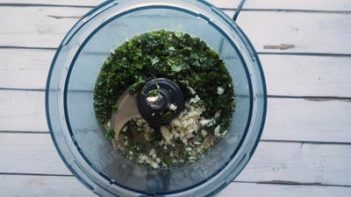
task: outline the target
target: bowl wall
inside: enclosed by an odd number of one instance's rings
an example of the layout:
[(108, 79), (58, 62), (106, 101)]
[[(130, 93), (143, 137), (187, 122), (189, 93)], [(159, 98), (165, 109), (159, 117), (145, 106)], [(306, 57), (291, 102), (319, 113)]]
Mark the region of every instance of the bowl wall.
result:
[[(232, 180), (242, 169), (250, 157), (258, 141), (264, 122), (266, 104), (264, 79), (257, 56), (250, 44), (238, 27), (218, 10), (202, 2), (173, 0), (169, 1), (145, 0), (143, 1), (122, 1), (118, 4), (109, 1), (97, 8), (80, 21), (71, 31), (63, 41), (54, 59), (49, 76), (46, 96), (48, 121), (53, 138), (58, 150), (65, 161), (74, 174), (93, 190), (102, 195), (162, 194), (179, 195), (190, 193), (208, 194), (217, 191)], [(113, 50), (135, 36), (144, 33), (163, 29), (171, 31), (187, 33), (206, 42), (208, 46), (217, 52), (224, 61), (226, 66), (232, 77), (236, 99), (236, 107), (228, 134), (200, 160), (192, 164), (168, 169), (154, 169), (136, 164), (126, 159), (118, 152), (114, 150), (109, 142), (105, 138), (102, 130), (95, 116), (93, 100), (95, 83), (103, 63)]]

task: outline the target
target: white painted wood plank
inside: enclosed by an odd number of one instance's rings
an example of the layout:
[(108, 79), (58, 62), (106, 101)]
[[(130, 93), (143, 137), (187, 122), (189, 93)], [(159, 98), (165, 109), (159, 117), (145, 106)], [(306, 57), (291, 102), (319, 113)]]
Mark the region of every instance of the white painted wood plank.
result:
[(351, 192), (351, 188), (339, 187), (333, 187), (311, 186), (302, 186), (280, 185), (267, 185), (263, 184), (241, 183), (232, 183), (225, 188), (222, 192), (217, 195), (217, 197), (232, 197), (236, 196), (241, 197), (255, 197), (259, 196), (282, 197), (296, 197), (301, 196), (322, 197), (331, 197), (335, 196), (340, 197), (349, 197)]
[(27, 132), (36, 131), (48, 131), (46, 120), (45, 109), (45, 98), (44, 92), (34, 92), (12, 91), (0, 91), (0, 130), (4, 131), (29, 131)]
[(46, 196), (55, 197), (96, 197), (96, 195), (88, 189), (82, 184), (74, 177), (65, 177), (43, 176), (28, 176), (0, 175), (0, 196), (7, 197), (42, 197)]
[(245, 4), (244, 8), (259, 9), (287, 9), (308, 10), (320, 10), (341, 11), (350, 11), (351, 9), (351, 1), (347, 0), (293, 0), (247, 0)]
[[(310, 1), (302, 0), (293, 0), (295, 1), (287, 0), (247, 0), (245, 4), (244, 8), (255, 9), (287, 9), (310, 10), (319, 10), (342, 11), (351, 10), (351, 2), (348, 0), (308, 0)], [(50, 1), (46, 0), (16, 0), (15, 4), (16, 3), (35, 4), (46, 4), (67, 5), (96, 6), (104, 0), (54, 0)], [(225, 8), (235, 8), (238, 4), (240, 0), (210, 0), (208, 1), (218, 7)], [(14, 0), (1, 0), (0, 3), (14, 3)]]
[[(241, 12), (241, 13), (238, 19), (238, 23), (246, 33), (253, 43), (257, 51), (266, 52), (302, 52), (325, 53), (330, 53), (351, 54), (351, 26), (351, 15), (341, 14), (300, 13), (274, 12)], [(285, 50), (275, 49), (268, 49), (270, 48), (279, 46), (282, 44), (292, 45), (293, 47)]]
[(70, 175), (71, 174), (57, 153), (53, 143), (49, 134), (8, 134), (0, 133), (0, 156), (1, 160), (0, 167), (0, 173), (26, 173), (43, 174), (47, 174)]
[(274, 55), (260, 55), (260, 57), (266, 77), (268, 92), (268, 94), (273, 95), (307, 96), (322, 96), (351, 97), (351, 58), (339, 57), (329, 57), (307, 56), (296, 56)]
[(0, 7), (0, 45), (31, 46), (44, 47), (57, 47), (67, 32), (76, 22), (79, 18), (90, 10), (85, 8), (57, 8), (35, 7)]
[(331, 100), (319, 101), (311, 101), (303, 99), (268, 99), (268, 107), (266, 123), (262, 138), (268, 140), (274, 139), (275, 140), (321, 141), (330, 142), (351, 142), (351, 123), (350, 119), (351, 115), (351, 102)]
[[(25, 4), (46, 4), (63, 5), (67, 5), (86, 6), (95, 6), (103, 2), (105, 0), (55, 0), (51, 1), (47, 0), (16, 0), (15, 2), (12, 0), (1, 0), (0, 3), (15, 3), (20, 4), (18, 3)], [(209, 0), (207, 1), (218, 7), (223, 8), (233, 8), (237, 7), (240, 2), (240, 0)]]
[[(351, 58), (335, 57), (296, 56), (276, 55), (260, 55), (266, 77), (268, 90), (268, 94), (273, 95), (308, 96), (328, 96), (351, 97), (351, 75)], [(0, 49), (0, 88), (42, 89), (44, 90), (48, 71), (50, 65), (55, 51), (43, 50), (26, 50)], [(22, 58), (17, 58), (19, 54)]]
[[(349, 117), (351, 117), (351, 102), (334, 100), (318, 101), (313, 101), (302, 99), (269, 99), (268, 106), (268, 111), (265, 129), (262, 138), (266, 140), (287, 140), (310, 141), (339, 142), (351, 142), (351, 122)], [(48, 131), (45, 114), (44, 97), (44, 92), (10, 91), (0, 91), (0, 130), (18, 131), (18, 130), (27, 132), (36, 131)]]
[(0, 88), (14, 88), (41, 89), (45, 89), (46, 81), (51, 62), (54, 55), (54, 51), (44, 50), (16, 50), (0, 49)]
[[(27, 196), (46, 196), (59, 197), (63, 196), (76, 197), (97, 196), (86, 188), (73, 177), (27, 176), (18, 176), (0, 175), (0, 196)], [(317, 186), (309, 187), (311, 186), (292, 186), (270, 185), (247, 183), (232, 183), (217, 195), (219, 197), (224, 197), (239, 196), (244, 197), (255, 196), (261, 193), (268, 193), (273, 197), (279, 197), (283, 196), (290, 197), (295, 197), (296, 195), (303, 196), (312, 196), (327, 197), (331, 196), (348, 197), (351, 190), (350, 188), (327, 187)]]
[[(21, 197), (38, 197), (42, 196), (61, 197), (95, 197), (96, 195), (82, 185), (76, 178), (72, 177), (37, 176), (22, 176), (0, 175), (0, 195), (10, 197), (14, 196)], [(260, 194), (268, 194), (272, 197), (279, 197), (283, 196), (287, 197), (306, 196), (331, 197), (331, 196), (344, 197), (348, 197), (351, 192), (350, 188), (314, 186), (300, 186), (278, 185), (272, 185), (249, 183), (232, 183), (217, 195), (217, 197), (231, 197), (235, 196), (246, 197), (258, 196)]]
[(24, 4), (46, 4), (63, 5), (71, 5), (90, 6), (95, 6), (103, 2), (105, 0), (0, 0), (0, 3), (6, 3), (13, 4), (11, 3)]
[(241, 174), (237, 177), (236, 181), (272, 182), (280, 182), (284, 183), (288, 182), (320, 184), (341, 185), (351, 185), (351, 157), (349, 157), (351, 150), (351, 146), (347, 145), (299, 144), (301, 143), (265, 143), (261, 142), (258, 147), (252, 159)]
[[(302, 183), (329, 184), (336, 185), (351, 185), (351, 172), (349, 167), (351, 164), (351, 159), (349, 155), (351, 151), (351, 146), (347, 145), (321, 145), (293, 143), (283, 143), (261, 142), (258, 148), (249, 164), (236, 180), (239, 181), (262, 182), (283, 181)], [(50, 135), (46, 134), (0, 134), (0, 154), (2, 161), (0, 164), (0, 172), (11, 173), (57, 174), (66, 175), (71, 175), (60, 159), (52, 144)]]
[[(330, 53), (342, 53), (351, 54), (351, 40), (347, 38), (351, 37), (351, 15), (347, 14), (335, 14), (305, 13), (295, 12), (291, 13), (283, 12), (247, 12), (243, 11), (240, 16), (238, 22), (242, 27), (252, 41), (258, 51), (265, 52), (297, 52)], [(33, 47), (57, 47), (64, 35), (83, 14), (89, 10), (81, 8), (51, 8), (29, 7), (0, 7), (0, 45), (28, 46)], [(294, 45), (294, 47), (285, 50), (271, 49), (282, 44)], [(227, 12), (231, 17), (234, 12)], [(269, 28), (266, 27), (269, 20)], [(11, 23), (8, 21), (11, 17)]]

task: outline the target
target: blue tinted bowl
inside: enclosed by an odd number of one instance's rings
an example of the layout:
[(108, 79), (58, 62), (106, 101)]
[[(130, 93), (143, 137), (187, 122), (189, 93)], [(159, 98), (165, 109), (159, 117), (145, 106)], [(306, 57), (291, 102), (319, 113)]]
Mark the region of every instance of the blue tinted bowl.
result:
[[(96, 193), (102, 196), (132, 196), (155, 195), (184, 196), (198, 196), (213, 195), (225, 187), (240, 173), (251, 157), (258, 143), (264, 124), (266, 112), (266, 90), (263, 72), (257, 55), (249, 41), (237, 25), (220, 10), (205, 2), (192, 0), (137, 0), (131, 1), (124, 0), (120, 1), (108, 1), (98, 6), (82, 18), (71, 30), (64, 39), (58, 49), (51, 66), (46, 88), (46, 102), (47, 118), (52, 137), (58, 151), (68, 167), (84, 184)], [(93, 100), (95, 83), (103, 63), (113, 49), (117, 48), (129, 39), (140, 34), (163, 29), (171, 31), (187, 33), (206, 42), (208, 46), (217, 52), (223, 60), (233, 79), (233, 86), (236, 96), (236, 108), (228, 134), (201, 159), (192, 164), (166, 169), (154, 169), (129, 161), (116, 151), (105, 137), (95, 115)]]

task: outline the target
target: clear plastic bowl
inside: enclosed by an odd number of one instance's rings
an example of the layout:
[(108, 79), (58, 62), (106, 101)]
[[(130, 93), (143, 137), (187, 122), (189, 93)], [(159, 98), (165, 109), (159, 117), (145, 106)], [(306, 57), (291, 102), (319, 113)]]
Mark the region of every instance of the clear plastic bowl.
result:
[[(51, 66), (47, 82), (46, 99), (47, 120), (55, 146), (68, 167), (76, 177), (94, 192), (102, 196), (139, 196), (158, 195), (181, 196), (203, 196), (215, 194), (231, 182), (247, 164), (257, 145), (263, 128), (266, 112), (266, 90), (264, 77), (258, 57), (248, 39), (235, 23), (220, 10), (205, 2), (192, 0), (122, 0), (118, 1), (108, 1), (98, 6), (81, 19), (71, 30), (64, 39), (58, 49)], [(136, 35), (162, 29), (187, 33), (204, 41), (219, 54), (224, 61), (234, 81), (234, 89), (236, 96), (236, 108), (228, 134), (200, 160), (192, 164), (166, 169), (154, 169), (133, 163), (125, 158), (117, 151), (113, 150), (112, 145), (106, 140), (95, 116), (93, 101), (93, 96), (96, 79), (103, 63), (112, 50)]]

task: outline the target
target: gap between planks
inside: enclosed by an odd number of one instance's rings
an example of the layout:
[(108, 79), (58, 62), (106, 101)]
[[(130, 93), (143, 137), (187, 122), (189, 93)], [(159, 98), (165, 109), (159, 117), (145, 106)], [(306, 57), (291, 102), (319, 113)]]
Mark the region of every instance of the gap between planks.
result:
[[(269, 97), (299, 98), (303, 98), (307, 100), (316, 101), (341, 100), (348, 101), (351, 96), (350, 90), (351, 82), (350, 76), (351, 72), (350, 66), (351, 62), (351, 58), (343, 57), (329, 57), (307, 56), (275, 55), (259, 55), (266, 78)], [(24, 91), (44, 91), (50, 64), (54, 55), (54, 51), (27, 50), (17, 49), (2, 49), (0, 55), (0, 65), (2, 65), (0, 72), (0, 88), (5, 91), (15, 90)], [(18, 59), (18, 54), (22, 54), (22, 58)]]
[[(330, 96), (300, 96), (282, 95), (267, 95), (267, 99), (271, 98), (278, 99), (303, 99), (305, 100), (317, 102), (330, 101), (336, 100), (337, 101), (351, 102), (351, 97)], [(38, 89), (24, 88), (14, 88), (0, 87), (0, 91), (10, 91), (29, 92), (44, 92), (47, 90), (39, 88)], [(88, 91), (81, 91), (84, 92), (90, 92)]]
[[(350, 145), (351, 147), (351, 142), (342, 142), (324, 141), (314, 141), (296, 140), (284, 140), (266, 139), (261, 139), (260, 142), (279, 143), (295, 143), (303, 145), (304, 144), (326, 145)], [(25, 131), (23, 130), (24, 131), (17, 130), (19, 131), (14, 130), (10, 131), (11, 130), (0, 130), (0, 134), (41, 134), (46, 135), (50, 134), (50, 131)]]
[[(337, 185), (342, 186), (351, 184), (348, 173), (348, 167), (351, 161), (347, 156), (350, 149), (349, 146), (334, 146), (302, 144), (281, 143), (261, 142), (251, 160), (245, 169), (236, 180), (241, 181), (258, 182), (256, 183), (292, 184), (296, 185), (300, 184), (331, 185)], [(5, 173), (46, 174), (46, 175), (55, 174), (71, 175), (59, 157), (48, 135), (23, 135), (15, 134), (11, 135), (5, 134), (1, 134), (1, 150), (9, 150), (6, 152), (1, 152), (1, 157), (5, 160), (0, 165), (1, 171)], [(34, 162), (39, 158), (43, 158), (42, 162)], [(340, 159), (339, 162), (334, 162), (336, 158)], [(20, 146), (25, 143), (27, 146)], [(306, 172), (310, 173), (306, 177)]]
[[(295, 12), (312, 13), (316, 13), (335, 14), (351, 14), (351, 10), (343, 10), (313, 9), (308, 9), (276, 8), (243, 8), (242, 11), (251, 12)], [(94, 5), (85, 5), (63, 4), (59, 4), (37, 3), (0, 3), (0, 7), (35, 7), (62, 8), (87, 8), (91, 9), (97, 7)], [(238, 10), (234, 7), (239, 3), (235, 2), (234, 1), (232, 6), (235, 8), (227, 7), (217, 7), (220, 9), (227, 11), (234, 11)]]
[[(58, 196), (85, 197), (89, 196), (93, 197), (97, 196), (87, 188), (82, 185), (77, 179), (73, 177), (27, 176), (21, 176), (1, 175), (0, 178), (1, 182), (0, 186), (3, 188), (2, 192), (3, 196), (10, 196), (14, 195), (23, 196)], [(336, 195), (339, 197), (348, 197), (351, 190), (346, 187), (342, 188), (338, 187), (302, 185), (285, 185), (263, 184), (249, 183), (233, 182), (218, 194), (215, 196), (222, 197), (238, 196), (245, 197), (249, 197), (256, 196), (260, 193), (268, 193), (273, 197), (279, 197), (283, 196), (287, 197), (304, 196), (312, 196), (327, 197)]]
[[(277, 52), (276, 47), (280, 44), (289, 44), (295, 46), (278, 52), (285, 53), (295, 52), (297, 53), (304, 52), (308, 53), (313, 52), (321, 54), (326, 53), (329, 55), (338, 54), (345, 56), (351, 53), (348, 40), (342, 38), (347, 38), (349, 35), (348, 27), (350, 15), (345, 15), (341, 14), (337, 15), (313, 14), (300, 13), (256, 12), (243, 11), (240, 15), (238, 24), (242, 27), (257, 49), (264, 52)], [(11, 23), (2, 22), (2, 45), (26, 46), (30, 47), (34, 45), (38, 45), (38, 47), (46, 47), (53, 48), (59, 45), (59, 42), (70, 28), (78, 19), (70, 17), (74, 16), (79, 17), (85, 14), (86, 10), (73, 8), (71, 9), (52, 8), (48, 9), (42, 8), (2, 8), (1, 15), (5, 18), (11, 18), (17, 12), (25, 19), (16, 21), (16, 17)], [(275, 24), (267, 30), (265, 24), (267, 20)], [(23, 29), (19, 28), (23, 23), (24, 20), (28, 28)], [(225, 11), (230, 16), (234, 15), (232, 11)], [(63, 20), (58, 20), (52, 16), (63, 18)], [(310, 39), (301, 40), (301, 36), (305, 38), (310, 37)], [(15, 34), (17, 39), (11, 39)], [(327, 37), (333, 39), (323, 39)], [(323, 44), (319, 41), (324, 40)], [(289, 23), (285, 23), (288, 19)]]
[[(351, 185), (328, 184), (317, 183), (313, 182), (302, 182), (288, 181), (280, 180), (264, 181), (260, 181), (256, 182), (252, 181), (238, 181), (234, 180), (230, 183), (244, 183), (253, 184), (272, 185), (277, 185), (304, 186), (312, 186), (331, 187), (342, 187), (351, 188)], [(32, 176), (51, 177), (70, 177), (74, 178), (75, 177), (74, 175), (66, 174), (55, 174), (35, 173), (20, 173), (0, 172), (0, 176)]]
[[(275, 140), (309, 141), (344, 142), (351, 142), (351, 136), (349, 132), (350, 124), (349, 118), (351, 111), (351, 103), (338, 100), (328, 101), (314, 101), (302, 99), (277, 99), (273, 98), (268, 100), (268, 107), (267, 119), (262, 139)], [(0, 122), (1, 130), (12, 131), (48, 131), (45, 113), (45, 107), (44, 92), (3, 91), (0, 93), (2, 97), (0, 101), (0, 108), (3, 113), (0, 113)], [(83, 94), (80, 96), (86, 96), (90, 98), (90, 94)], [(22, 124), (16, 124), (19, 120)], [(82, 93), (78, 93), (74, 95), (79, 95)], [(15, 120), (13, 117), (17, 117)]]
[[(306, 52), (271, 52), (257, 51), (257, 54), (260, 55), (281, 55), (300, 56), (308, 56), (327, 57), (351, 57), (351, 54), (343, 53), (326, 53)], [(54, 47), (38, 47), (22, 46), (18, 46), (12, 45), (14, 46), (6, 45), (0, 45), (0, 51), (1, 49), (26, 50), (42, 50), (55, 51), (58, 49)]]

